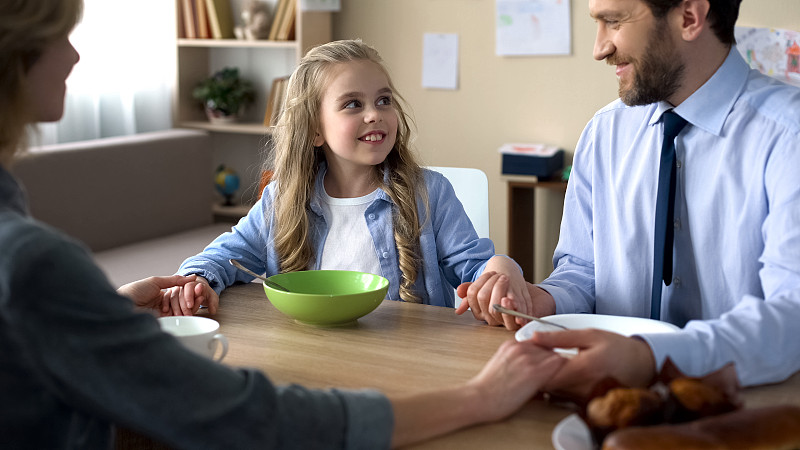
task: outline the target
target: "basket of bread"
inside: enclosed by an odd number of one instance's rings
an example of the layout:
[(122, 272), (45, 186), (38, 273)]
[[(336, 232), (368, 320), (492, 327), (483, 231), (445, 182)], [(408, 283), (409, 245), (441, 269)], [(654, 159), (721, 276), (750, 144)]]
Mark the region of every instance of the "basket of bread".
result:
[(739, 387), (734, 366), (730, 364), (703, 377), (689, 377), (682, 374), (668, 359), (654, 383), (646, 388), (624, 387), (614, 380), (607, 380), (598, 384), (586, 402), (581, 402), (578, 414), (589, 429), (594, 447), (605, 450), (652, 449), (800, 449), (800, 407), (789, 405), (777, 405), (753, 408), (745, 407), (739, 398)]

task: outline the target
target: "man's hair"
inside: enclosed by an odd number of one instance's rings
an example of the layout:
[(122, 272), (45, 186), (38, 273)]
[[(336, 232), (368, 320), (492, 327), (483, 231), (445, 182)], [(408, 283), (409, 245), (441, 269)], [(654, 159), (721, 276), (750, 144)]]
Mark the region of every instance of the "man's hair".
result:
[[(718, 39), (725, 44), (735, 44), (734, 30), (735, 24), (738, 17), (740, 4), (742, 0), (708, 0), (710, 5), (709, 11), (707, 17), (711, 27)], [(672, 9), (680, 4), (682, 0), (643, 0), (648, 6), (656, 18), (662, 18)]]

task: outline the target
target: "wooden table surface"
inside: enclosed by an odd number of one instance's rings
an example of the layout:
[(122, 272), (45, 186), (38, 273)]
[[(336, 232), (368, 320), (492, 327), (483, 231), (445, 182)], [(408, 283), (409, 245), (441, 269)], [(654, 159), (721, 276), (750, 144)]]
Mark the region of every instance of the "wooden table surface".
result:
[[(314, 388), (375, 388), (387, 393), (418, 392), (442, 387), (465, 381), (478, 372), (503, 341), (513, 339), (513, 333), (500, 327), (490, 327), (477, 321), (469, 313), (458, 317), (451, 308), (386, 301), (352, 327), (324, 328), (298, 323), (279, 312), (268, 302), (260, 284), (251, 283), (227, 288), (221, 297), (221, 306), (214, 318), (221, 323), (221, 332), (227, 336), (230, 346), (224, 364), (259, 368), (278, 384), (297, 383)], [(473, 427), (414, 446), (418, 449), (470, 449), (503, 448), (552, 449), (551, 436), (556, 424), (570, 414), (570, 410), (536, 398), (506, 421)], [(800, 374), (796, 374), (786, 382), (774, 385), (745, 389), (742, 395), (748, 407), (781, 403), (800, 404)]]

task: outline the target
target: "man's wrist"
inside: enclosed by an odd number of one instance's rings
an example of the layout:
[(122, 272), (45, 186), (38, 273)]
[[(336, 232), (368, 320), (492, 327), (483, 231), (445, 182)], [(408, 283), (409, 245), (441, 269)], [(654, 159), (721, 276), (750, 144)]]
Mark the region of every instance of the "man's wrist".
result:
[(631, 338), (635, 344), (635, 351), (638, 370), (636, 376), (637, 383), (641, 386), (649, 386), (655, 381), (656, 373), (656, 366), (655, 357), (649, 345), (645, 340), (638, 336), (632, 336)]
[(533, 316), (542, 317), (556, 314), (556, 307), (554, 297), (547, 291), (533, 284), (529, 284), (528, 286), (533, 306)]

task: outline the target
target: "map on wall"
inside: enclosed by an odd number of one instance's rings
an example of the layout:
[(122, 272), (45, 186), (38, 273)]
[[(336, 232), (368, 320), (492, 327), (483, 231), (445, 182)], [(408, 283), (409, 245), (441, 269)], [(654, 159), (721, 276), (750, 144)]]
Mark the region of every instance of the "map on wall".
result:
[(736, 26), (735, 35), (738, 50), (749, 64), (751, 68), (756, 69), (767, 75), (771, 76), (793, 85), (800, 86), (800, 32), (788, 30), (766, 28), (740, 27)]

